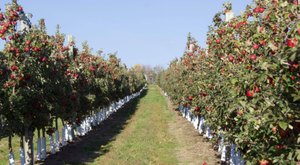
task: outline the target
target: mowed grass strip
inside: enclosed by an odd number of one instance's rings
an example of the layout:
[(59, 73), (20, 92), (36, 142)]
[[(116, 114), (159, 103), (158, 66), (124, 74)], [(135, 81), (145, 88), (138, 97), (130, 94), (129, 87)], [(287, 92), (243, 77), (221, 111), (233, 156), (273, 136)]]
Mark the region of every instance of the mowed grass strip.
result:
[[(4, 137), (6, 138), (0, 138), (0, 165), (5, 165), (9, 164), (9, 156), (8, 141), (8, 137)], [(14, 154), (15, 162), (16, 164), (20, 164), (20, 137), (16, 135), (12, 137), (12, 146)], [(37, 150), (37, 140), (38, 138), (37, 131), (35, 131), (33, 140), (34, 142), (33, 147), (34, 145), (34, 156), (38, 155), (37, 154), (36, 152)], [(49, 137), (46, 133), (46, 146), (47, 152), (50, 152), (50, 144)], [(62, 129), (63, 125), (60, 119), (58, 121), (58, 126), (60, 138), (61, 138), (62, 133)], [(53, 123), (53, 128), (55, 125), (55, 123)], [(53, 137), (55, 137), (55, 134), (53, 134)], [(42, 130), (41, 133), (42, 135)]]
[(137, 165), (148, 164), (177, 164), (178, 162), (175, 153), (176, 142), (174, 138), (169, 134), (168, 129), (168, 124), (174, 117), (167, 108), (167, 104), (165, 98), (161, 95), (160, 91), (157, 86), (151, 85), (146, 96), (142, 98), (136, 108), (137, 109), (134, 115), (128, 122), (128, 124), (122, 132), (118, 136), (117, 134), (116, 140), (109, 143), (102, 147), (108, 147), (110, 148), (108, 152), (94, 160), (91, 164), (95, 165), (102, 164), (112, 165), (117, 164), (132, 164)]

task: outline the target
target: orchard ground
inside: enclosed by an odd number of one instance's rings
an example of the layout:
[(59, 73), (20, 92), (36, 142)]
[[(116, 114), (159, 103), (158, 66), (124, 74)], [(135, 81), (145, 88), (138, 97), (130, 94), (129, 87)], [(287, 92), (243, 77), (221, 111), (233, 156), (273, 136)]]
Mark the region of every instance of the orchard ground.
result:
[[(9, 164), (8, 156), (9, 152), (8, 147), (8, 138), (1, 138), (0, 136), (0, 165), (5, 165)], [(20, 137), (16, 136), (15, 136), (13, 137), (12, 138), (12, 145), (14, 153), (14, 156), (16, 164), (20, 164), (19, 148), (20, 144)], [(37, 134), (37, 130), (34, 135), (34, 149), (36, 152), (37, 148), (36, 142), (38, 137)], [(59, 134), (62, 135), (62, 124), (61, 120), (58, 120), (58, 122)], [(50, 152), (50, 144), (49, 139), (46, 140), (47, 152), (51, 153)]]
[[(174, 111), (169, 101), (162, 95), (161, 91), (157, 86), (151, 85), (148, 91), (144, 93), (141, 97), (134, 100), (125, 106), (106, 120), (98, 127), (92, 131), (86, 136), (76, 139), (76, 142), (65, 147), (57, 154), (48, 156), (45, 162), (40, 164), (54, 164), (58, 165), (69, 164), (108, 164), (106, 165), (116, 164), (201, 164), (205, 161), (210, 165), (217, 164), (218, 159), (215, 157), (215, 153), (212, 148), (210, 143), (205, 142), (192, 125)], [(1, 146), (1, 149), (6, 148), (8, 146)]]
[(171, 106), (170, 102), (164, 97), (158, 87), (154, 86), (150, 86), (148, 91), (138, 99), (136, 99), (127, 105), (103, 123), (96, 130), (91, 132), (88, 136), (84, 137), (77, 142), (68, 146), (61, 152), (56, 155), (49, 156), (45, 163), (46, 164), (105, 164), (109, 165), (114, 164), (201, 164), (205, 161), (210, 165), (216, 164), (217, 160), (210, 144), (203, 141), (202, 137), (194, 130), (193, 126), (175, 112)]

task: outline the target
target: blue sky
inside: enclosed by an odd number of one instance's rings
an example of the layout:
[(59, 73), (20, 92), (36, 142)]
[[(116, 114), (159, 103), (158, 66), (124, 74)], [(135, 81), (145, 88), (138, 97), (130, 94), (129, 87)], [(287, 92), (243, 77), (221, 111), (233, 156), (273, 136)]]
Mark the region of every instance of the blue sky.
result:
[[(149, 65), (153, 66), (160, 65), (166, 68), (170, 61), (177, 57), (181, 56), (185, 48), (186, 38), (189, 31), (194, 36), (203, 48), (205, 46), (206, 34), (208, 30), (208, 26), (211, 25), (214, 14), (222, 9), (222, 4), (228, 0), (29, 0), (19, 0), (25, 11), (33, 14), (32, 21), (35, 25), (40, 18), (45, 18), (47, 29), (49, 34), (54, 34), (56, 29), (56, 25), (60, 24), (62, 33), (75, 35), (78, 48), (86, 39), (94, 51), (101, 49), (106, 53), (114, 52), (118, 51), (118, 55), (126, 65), (130, 67), (136, 64)], [(251, 0), (231, 0), (234, 10), (237, 15), (244, 10), (247, 4), (251, 3)], [(1, 0), (0, 6), (2, 10), (5, 4), (10, 0)], [(0, 42), (2, 48), (4, 42)]]

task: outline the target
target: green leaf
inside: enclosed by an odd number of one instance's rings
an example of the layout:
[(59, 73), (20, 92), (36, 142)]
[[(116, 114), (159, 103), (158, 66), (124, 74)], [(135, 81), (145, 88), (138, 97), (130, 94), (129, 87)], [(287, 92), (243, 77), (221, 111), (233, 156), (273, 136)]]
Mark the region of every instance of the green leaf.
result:
[(245, 108), (246, 106), (246, 102), (244, 101), (239, 101), (241, 105)]
[(278, 50), (278, 46), (277, 48), (271, 41), (268, 46), (274, 51), (277, 51)]
[(293, 100), (295, 102), (299, 100), (300, 100), (300, 95), (294, 94), (292, 94)]
[(293, 154), (291, 151), (288, 155), (288, 160), (292, 160)]
[(248, 108), (250, 112), (250, 113), (254, 113), (255, 111), (253, 107), (248, 107)]
[(238, 81), (238, 79), (236, 78), (232, 78), (231, 81), (232, 84), (236, 84)]
[(261, 69), (264, 70), (268, 70), (269, 65), (268, 64), (267, 62), (263, 62), (261, 65)]
[(279, 122), (279, 126), (284, 130), (286, 130), (288, 126), (288, 123), (284, 122)]
[(294, 52), (290, 58), (288, 58), (292, 61), (294, 61), (295, 60), (297, 56), (297, 52)]

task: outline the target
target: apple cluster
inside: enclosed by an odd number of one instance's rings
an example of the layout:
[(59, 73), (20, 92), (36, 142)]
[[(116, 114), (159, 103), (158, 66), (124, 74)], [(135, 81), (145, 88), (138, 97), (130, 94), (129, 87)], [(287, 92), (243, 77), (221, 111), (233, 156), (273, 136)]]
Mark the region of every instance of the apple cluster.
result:
[[(299, 112), (300, 102), (300, 55), (300, 49), (299, 45), (300, 33), (299, 6), (297, 0), (255, 0), (252, 5), (248, 5), (243, 13), (229, 21), (222, 21), (222, 11), (214, 17), (214, 22), (207, 35), (207, 49), (202, 49), (197, 45), (195, 40), (189, 36), (187, 50), (182, 57), (171, 62), (168, 69), (162, 73), (159, 84), (168, 94), (174, 103), (189, 108), (195, 115), (205, 117), (206, 123), (213, 131), (214, 137), (211, 141), (216, 144), (220, 142), (220, 134), (224, 135), (226, 143), (236, 144), (237, 148), (242, 154), (245, 160), (251, 164), (295, 164), (300, 158), (299, 142), (300, 138), (300, 116)], [(193, 49), (189, 49), (192, 44)]]
[(87, 43), (83, 43), (83, 50), (79, 52), (74, 42), (70, 42), (65, 46), (65, 35), (59, 32), (59, 27), (55, 35), (51, 35), (47, 34), (46, 28), (44, 19), (40, 20), (39, 24), (25, 31), (19, 31), (16, 29), (20, 14), (24, 14), (23, 8), (15, 0), (12, 3), (7, 5), (5, 12), (0, 13), (0, 37), (5, 40), (4, 51), (0, 53), (0, 123), (5, 127), (0, 127), (7, 136), (12, 136), (17, 135), (22, 137), (29, 132), (33, 133), (36, 129), (39, 132), (51, 134), (57, 129), (57, 120), (61, 119), (64, 124), (72, 125), (79, 124), (87, 117), (97, 113), (101, 109), (122, 98), (138, 91), (144, 87), (145, 81), (143, 74), (133, 69), (129, 69), (119, 60), (115, 54), (109, 54), (106, 59), (100, 55), (93, 55)]

